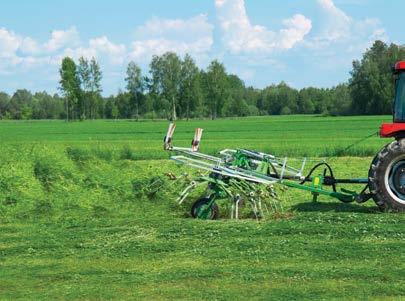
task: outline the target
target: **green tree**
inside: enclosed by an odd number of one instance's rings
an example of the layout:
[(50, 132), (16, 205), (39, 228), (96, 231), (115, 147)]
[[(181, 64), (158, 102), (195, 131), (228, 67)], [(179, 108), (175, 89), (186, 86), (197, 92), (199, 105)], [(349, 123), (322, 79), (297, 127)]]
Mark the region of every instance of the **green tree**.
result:
[(8, 106), (8, 110), (10, 114), (12, 119), (30, 119), (32, 116), (32, 100), (33, 98), (31, 92), (25, 89), (19, 89), (14, 93), (9, 102)]
[(245, 94), (245, 86), (243, 81), (236, 75), (228, 75), (227, 78), (229, 91), (229, 96), (226, 100), (224, 104), (223, 113), (224, 116), (249, 116), (249, 107), (245, 99), (244, 100)]
[(259, 104), (260, 94), (261, 90), (250, 86), (244, 89), (244, 98), (250, 109), (249, 110), (249, 115), (259, 115)]
[(351, 113), (352, 99), (351, 97), (349, 88), (347, 84), (341, 84), (337, 86), (330, 89), (329, 94), (330, 104), (328, 110), (331, 115), (348, 115)]
[(77, 71), (78, 75), (81, 85), (81, 90), (82, 92), (79, 99), (78, 98), (79, 115), (81, 119), (85, 119), (89, 116), (86, 115), (89, 114), (90, 110), (91, 87), (91, 80), (90, 65), (88, 59), (80, 56)]
[(314, 100), (312, 92), (312, 88), (304, 88), (299, 91), (298, 98), (298, 113), (301, 114), (314, 114), (315, 110), (315, 107)]
[(37, 119), (55, 119), (60, 118), (63, 113), (64, 108), (62, 100), (56, 95), (52, 96), (45, 92), (38, 92), (33, 95), (32, 108), (32, 118)]
[(132, 117), (131, 108), (131, 96), (128, 92), (119, 91), (115, 99), (114, 105), (117, 107), (119, 114), (119, 118), (122, 118), (127, 119)]
[(61, 67), (59, 71), (60, 75), (60, 89), (65, 97), (66, 119), (68, 122), (70, 118), (74, 120), (76, 116), (75, 111), (77, 112), (77, 105), (80, 98), (81, 89), (80, 88), (80, 80), (77, 72), (77, 68), (75, 62), (69, 57), (65, 57), (62, 61)]
[(90, 98), (90, 118), (94, 119), (98, 117), (97, 113), (102, 114), (103, 110), (103, 103), (101, 95), (102, 90), (101, 83), (102, 78), (102, 74), (100, 66), (94, 57), (90, 60), (90, 93), (91, 97)]
[(357, 60), (353, 61), (353, 68), (351, 72), (351, 77), (349, 81), (349, 87), (352, 100), (352, 111), (356, 114), (387, 114), (391, 113), (392, 101), (394, 93), (394, 89), (391, 69), (395, 62), (401, 60), (405, 60), (405, 48), (394, 44), (388, 45), (381, 41), (375, 41), (372, 47), (365, 52), (361, 60)]
[(130, 62), (127, 67), (126, 76), (125, 80), (127, 84), (126, 85), (127, 90), (130, 94), (133, 105), (135, 109), (136, 120), (140, 119), (139, 118), (139, 111), (142, 104), (144, 98), (143, 93), (145, 86), (145, 82), (141, 70), (139, 66), (133, 62)]
[(216, 60), (215, 60), (210, 63), (207, 69), (207, 71), (204, 75), (205, 91), (205, 103), (209, 111), (210, 117), (215, 120), (217, 117), (221, 116), (222, 109), (224, 105), (225, 99), (228, 99), (229, 95), (229, 89), (228, 80), (224, 65), (220, 63)]
[(10, 99), (10, 97), (7, 93), (3, 92), (0, 92), (0, 119), (1, 119), (5, 118), (9, 103)]
[(202, 96), (201, 91), (200, 78), (200, 74), (199, 70), (194, 61), (190, 55), (186, 54), (182, 62), (181, 61), (180, 98), (179, 103), (181, 111), (181, 115), (186, 117), (187, 120), (189, 120), (191, 113), (195, 111), (201, 104)]
[(175, 53), (171, 52), (167, 52), (161, 56), (153, 56), (152, 60), (150, 64), (151, 82), (151, 86), (152, 92), (156, 97), (160, 98), (159, 102), (169, 102), (171, 107), (170, 120), (177, 120), (177, 105), (180, 97), (181, 67), (181, 61), (179, 57)]
[(114, 103), (112, 106), (111, 113), (111, 117), (116, 120), (118, 117), (119, 116), (119, 112), (117, 107)]

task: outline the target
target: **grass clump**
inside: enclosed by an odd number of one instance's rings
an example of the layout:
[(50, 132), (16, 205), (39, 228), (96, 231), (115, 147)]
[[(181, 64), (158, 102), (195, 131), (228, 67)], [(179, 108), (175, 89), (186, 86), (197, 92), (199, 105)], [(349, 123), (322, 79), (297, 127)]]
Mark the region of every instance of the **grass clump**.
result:
[(46, 191), (50, 191), (56, 182), (62, 180), (72, 177), (72, 174), (61, 165), (59, 161), (49, 157), (39, 157), (34, 160), (33, 172), (35, 177), (42, 185)]
[(132, 186), (134, 195), (137, 198), (141, 198), (146, 197), (149, 199), (155, 199), (157, 196), (157, 192), (165, 190), (166, 186), (167, 183), (165, 178), (161, 176), (152, 176), (152, 177), (144, 179), (137, 179), (132, 182)]
[(136, 158), (135, 154), (132, 150), (130, 146), (127, 144), (126, 144), (121, 148), (119, 158), (122, 160), (136, 160)]
[(49, 216), (52, 215), (53, 211), (53, 206), (52, 202), (48, 199), (38, 200), (35, 204), (34, 210), (34, 214), (37, 216), (41, 215), (45, 216)]
[(66, 148), (66, 153), (69, 159), (70, 159), (79, 165), (83, 165), (84, 163), (92, 158), (91, 154), (88, 150), (80, 148), (70, 146)]
[(113, 160), (113, 152), (112, 150), (107, 148), (102, 148), (99, 144), (98, 146), (93, 148), (90, 150), (90, 154), (94, 157), (108, 162)]

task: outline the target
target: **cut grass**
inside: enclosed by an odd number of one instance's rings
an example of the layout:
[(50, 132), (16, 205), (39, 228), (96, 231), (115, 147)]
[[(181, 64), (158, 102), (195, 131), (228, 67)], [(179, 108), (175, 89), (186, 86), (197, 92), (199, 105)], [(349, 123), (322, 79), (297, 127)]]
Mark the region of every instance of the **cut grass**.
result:
[(357, 206), (334, 204), (338, 207), (346, 207), (350, 214), (335, 213), (327, 214), (317, 212), (317, 206), (313, 206), (314, 212), (296, 214), (292, 219), (258, 223), (249, 221), (230, 221), (208, 222), (185, 219), (160, 218), (136, 219), (131, 214), (115, 219), (81, 222), (74, 227), (54, 224), (16, 225), (3, 225), (1, 229), (2, 237), (1, 260), (2, 298), (20, 299), (57, 299), (61, 297), (68, 299), (185, 299), (192, 300), (209, 299), (226, 300), (233, 299), (274, 300), (355, 299), (398, 299), (405, 296), (403, 270), (404, 233), (398, 233), (399, 219), (392, 215), (356, 212)]
[[(2, 122), (0, 168), (0, 299), (11, 300), (87, 299), (192, 300), (359, 300), (399, 300), (405, 297), (405, 226), (405, 215), (380, 213), (372, 202), (365, 204), (345, 204), (323, 197), (316, 203), (311, 202), (311, 194), (289, 188), (282, 197), (284, 212), (258, 222), (252, 219), (234, 221), (224, 218), (229, 216), (226, 203), (219, 201), (222, 219), (218, 221), (200, 221), (189, 218), (190, 207), (198, 192), (180, 206), (173, 202), (181, 188), (163, 176), (169, 171), (177, 175), (189, 170), (166, 160), (150, 160), (169, 156), (160, 149), (167, 122), (91, 122), (66, 124), (61, 122)], [(383, 117), (320, 118), (311, 116), (296, 117), (254, 118), (230, 120), (181, 122), (174, 142), (188, 146), (194, 126), (206, 127), (203, 148), (211, 152), (223, 147), (241, 146), (259, 150), (275, 149), (282, 153), (284, 149), (296, 154), (359, 155), (368, 157), (333, 157), (329, 161), (338, 177), (366, 177), (372, 155), (388, 140), (373, 138), (362, 146), (366, 151), (343, 153), (344, 146), (376, 129)], [(164, 183), (164, 189), (154, 193), (144, 187), (158, 176)], [(329, 137), (328, 128), (334, 131), (334, 137)], [(347, 186), (357, 190), (362, 187)], [(344, 134), (355, 133), (348, 138)]]

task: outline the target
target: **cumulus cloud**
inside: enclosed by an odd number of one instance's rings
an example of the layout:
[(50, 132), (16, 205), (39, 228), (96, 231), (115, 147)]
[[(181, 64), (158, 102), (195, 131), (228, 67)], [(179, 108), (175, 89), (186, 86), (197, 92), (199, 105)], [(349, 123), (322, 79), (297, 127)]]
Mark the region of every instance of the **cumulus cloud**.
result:
[(188, 19), (167, 19), (153, 18), (137, 28), (135, 34), (135, 40), (132, 44), (131, 50), (129, 55), (131, 59), (144, 61), (149, 59), (153, 55), (159, 55), (170, 50), (181, 55), (188, 53), (197, 56), (209, 52), (213, 44), (213, 25), (208, 22), (206, 15), (202, 14)]
[[(89, 58), (95, 57), (102, 65), (108, 78), (108, 73), (116, 75), (130, 59), (144, 66), (149, 62), (152, 55), (160, 55), (170, 50), (181, 55), (189, 52), (201, 66), (214, 58), (220, 57), (229, 68), (247, 80), (257, 79), (261, 67), (270, 65), (279, 70), (288, 70), (286, 58), (299, 54), (302, 59), (308, 58), (308, 66), (338, 66), (348, 70), (352, 59), (358, 57), (376, 39), (388, 41), (387, 33), (378, 19), (372, 18), (359, 19), (350, 16), (335, 4), (333, 0), (312, 0), (317, 6), (320, 12), (312, 20), (300, 13), (284, 18), (280, 23), (280, 29), (274, 29), (253, 23), (247, 13), (244, 0), (210, 0), (215, 3), (216, 21), (213, 25), (205, 13), (182, 19), (173, 19), (154, 17), (134, 29), (134, 35), (124, 43), (118, 43), (105, 35), (96, 36), (86, 40), (82, 40), (78, 29), (74, 26), (52, 30), (48, 38), (42, 41), (16, 33), (9, 28), (0, 27), (0, 74), (10, 74), (29, 70), (42, 71), (46, 75), (57, 74), (57, 68), (64, 56), (69, 56), (76, 59), (82, 56)], [(214, 30), (218, 30), (218, 43), (214, 37)], [(336, 64), (324, 63), (332, 60), (340, 62)]]
[(187, 19), (163, 19), (154, 17), (137, 28), (135, 34), (137, 39), (153, 39), (160, 38), (163, 36), (168, 39), (180, 39), (185, 41), (194, 40), (203, 37), (212, 37), (213, 25), (209, 23), (205, 14), (201, 14)]
[(188, 53), (197, 56), (207, 53), (213, 45), (213, 26), (208, 21), (206, 15), (201, 14), (187, 19), (168, 19), (152, 18), (136, 29), (135, 34), (135, 40), (129, 44), (129, 49), (123, 44), (113, 42), (105, 35), (89, 39), (86, 43), (81, 40), (78, 30), (73, 26), (69, 28), (53, 30), (48, 40), (44, 42), (40, 42), (28, 36), (19, 35), (5, 28), (0, 28), (0, 72), (4, 73), (18, 65), (23, 68), (30, 68), (42, 64), (59, 65), (64, 56), (69, 56), (76, 59), (82, 56), (88, 58), (95, 57), (105, 63), (113, 65), (121, 65), (131, 59), (137, 60), (143, 63), (148, 61), (153, 54), (159, 55), (167, 51), (173, 51), (181, 55)]
[(90, 39), (87, 44), (83, 44), (80, 40), (79, 33), (75, 27), (71, 27), (66, 30), (53, 30), (49, 39), (45, 42), (41, 43), (28, 36), (22, 36), (4, 28), (0, 28), (0, 72), (5, 73), (19, 65), (23, 69), (27, 69), (41, 65), (59, 65), (64, 56), (69, 56), (76, 59), (82, 56), (88, 58), (95, 57), (99, 59), (104, 59), (114, 65), (122, 64), (126, 58), (126, 46), (123, 44), (116, 44), (112, 42), (105, 36)]
[(23, 54), (37, 54), (41, 53), (42, 49), (41, 50), (41, 45), (39, 45), (39, 43), (30, 37), (27, 37), (23, 38), (20, 45), (19, 44), (19, 48)]
[(53, 30), (51, 34), (51, 38), (45, 43), (44, 48), (47, 51), (51, 52), (59, 50), (66, 47), (73, 47), (78, 45), (80, 41), (79, 34), (76, 28), (74, 27), (70, 27), (69, 29), (65, 30)]
[(368, 18), (360, 20), (355, 19), (348, 15), (342, 10), (336, 6), (332, 0), (316, 0), (322, 12), (321, 28), (318, 33), (307, 45), (313, 48), (324, 49), (335, 47), (339, 45), (343, 46), (345, 52), (364, 51), (371, 43), (377, 39), (385, 41), (388, 40), (387, 35), (379, 20), (374, 18)]
[(20, 45), (21, 41), (21, 38), (15, 34), (15, 33), (4, 28), (0, 28), (0, 55), (1, 57), (5, 57), (13, 55), (18, 49)]
[(215, 0), (218, 21), (222, 32), (222, 40), (226, 49), (236, 54), (241, 53), (258, 52), (267, 53), (276, 50), (287, 50), (292, 48), (298, 43), (302, 41), (307, 34), (311, 31), (312, 25), (312, 21), (301, 14), (297, 14), (290, 18), (283, 21), (284, 28), (279, 31), (272, 31), (261, 25), (253, 25), (250, 20), (247, 14), (244, 0)]
[(89, 42), (89, 48), (94, 50), (94, 51), (98, 53), (107, 55), (111, 63), (116, 64), (122, 64), (124, 61), (126, 57), (126, 46), (123, 44), (116, 44), (110, 41), (106, 36), (103, 36), (98, 38), (92, 39)]
[(22, 38), (16, 34), (12, 31), (10, 31), (5, 28), (0, 28), (0, 74), (8, 74), (9, 70), (13, 68), (22, 62), (22, 58), (21, 58), (16, 54), (21, 44)]
[(54, 29), (46, 41), (40, 41), (28, 36), (23, 36), (5, 28), (0, 28), (0, 74), (7, 74), (13, 72), (24, 72), (33, 68), (52, 69), (55, 73), (55, 68), (60, 64), (62, 59), (67, 56), (77, 59), (82, 56), (89, 59), (95, 57), (106, 69), (114, 70), (130, 60), (134, 60), (143, 65), (148, 62), (153, 54), (159, 55), (170, 50), (181, 55), (189, 53), (197, 59), (206, 58), (213, 45), (213, 34), (214, 26), (208, 22), (207, 15), (202, 14), (186, 19), (172, 19), (152, 18), (136, 28), (133, 40), (127, 44), (113, 42), (105, 35), (92, 38), (87, 41), (82, 41), (79, 32), (75, 26), (64, 29)]
[(324, 18), (322, 28), (322, 38), (333, 41), (343, 38), (346, 38), (350, 33), (350, 27), (353, 20), (348, 16), (341, 10), (337, 8), (334, 4), (332, 0), (317, 0), (318, 3), (323, 10), (324, 14)]
[(112, 42), (105, 36), (101, 36), (93, 39), (90, 39), (87, 45), (76, 47), (69, 47), (64, 49), (59, 53), (50, 57), (50, 63), (54, 65), (59, 65), (63, 58), (67, 56), (77, 60), (81, 57), (87, 58), (88, 59), (95, 58), (105, 63), (108, 63), (112, 65), (122, 65), (127, 57), (126, 50), (126, 46), (123, 44), (116, 44)]

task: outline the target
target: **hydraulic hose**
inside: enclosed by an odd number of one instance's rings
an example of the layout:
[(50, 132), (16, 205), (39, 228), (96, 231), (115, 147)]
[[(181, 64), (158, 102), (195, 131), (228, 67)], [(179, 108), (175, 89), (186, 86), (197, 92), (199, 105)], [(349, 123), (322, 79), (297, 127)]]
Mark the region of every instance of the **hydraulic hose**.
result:
[[(312, 175), (315, 170), (322, 166), (326, 166), (327, 170), (328, 169), (330, 176), (330, 178), (334, 180), (335, 179), (334, 176), (333, 171), (331, 167), (328, 163), (324, 162), (320, 162), (313, 167), (311, 169), (306, 177), (300, 183), (300, 184), (304, 184), (306, 182), (310, 180)], [(336, 192), (336, 183), (332, 182), (332, 185), (331, 183), (334, 192)]]

